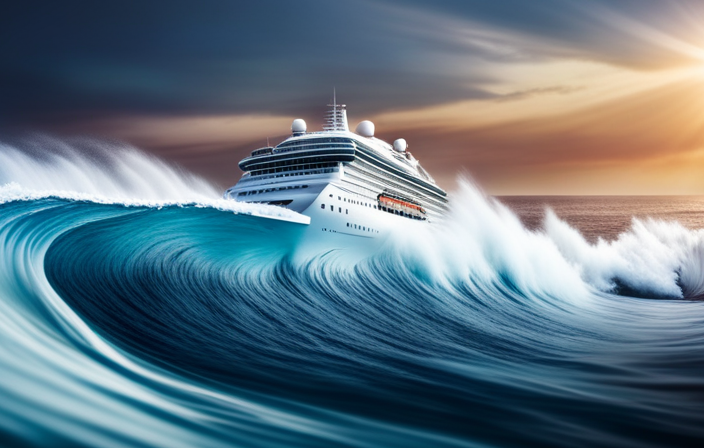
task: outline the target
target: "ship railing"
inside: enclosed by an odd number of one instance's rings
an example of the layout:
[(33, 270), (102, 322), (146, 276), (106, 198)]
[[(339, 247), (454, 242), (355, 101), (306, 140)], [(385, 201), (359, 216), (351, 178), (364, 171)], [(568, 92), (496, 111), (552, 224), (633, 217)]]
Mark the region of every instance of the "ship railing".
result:
[(253, 174), (250, 172), (245, 173), (241, 178), (240, 182), (244, 181), (248, 182), (266, 179), (279, 178), (291, 177), (305, 175), (314, 175), (335, 173), (339, 171), (338, 167), (333, 168), (313, 169), (295, 171), (291, 171), (269, 174)]
[(251, 156), (253, 157), (262, 155), (266, 155), (273, 154), (273, 147), (265, 147), (263, 148), (257, 149), (251, 152)]

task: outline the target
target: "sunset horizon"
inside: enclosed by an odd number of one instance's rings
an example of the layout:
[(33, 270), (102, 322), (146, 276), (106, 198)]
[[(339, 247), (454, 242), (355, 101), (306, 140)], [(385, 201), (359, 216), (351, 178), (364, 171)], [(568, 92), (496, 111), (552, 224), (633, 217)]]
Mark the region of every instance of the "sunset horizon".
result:
[(14, 4), (5, 16), (0, 111), (0, 131), (8, 138), (31, 139), (40, 134), (63, 138), (91, 138), (122, 141), (195, 173), (224, 188), (239, 178), (237, 162), (252, 150), (287, 138), (293, 118), (305, 118), (312, 130), (319, 130), (333, 92), (348, 106), (351, 129), (361, 120), (373, 120), (382, 139), (406, 138), (413, 153), (444, 188), (452, 189), (458, 174), (466, 172), (491, 195), (704, 195), (704, 24), (704, 5), (698, 2), (580, 2), (549, 0), (528, 4), (507, 0), (489, 5), (482, 2), (369, 2), (329, 4), (322, 2), (265, 2), (244, 7), (214, 1), (197, 8), (179, 3), (140, 2), (101, 7), (44, 4), (40, 9)]

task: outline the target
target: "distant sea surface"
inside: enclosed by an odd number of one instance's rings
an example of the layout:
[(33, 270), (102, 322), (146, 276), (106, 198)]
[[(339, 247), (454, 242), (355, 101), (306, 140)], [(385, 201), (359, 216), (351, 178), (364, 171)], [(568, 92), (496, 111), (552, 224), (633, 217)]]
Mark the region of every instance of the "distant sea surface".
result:
[(558, 217), (579, 230), (588, 241), (594, 242), (600, 238), (611, 241), (630, 229), (634, 218), (645, 219), (649, 218), (666, 221), (677, 221), (683, 226), (692, 230), (704, 228), (704, 196), (497, 196), (498, 200), (512, 209), (528, 229), (535, 230), (542, 228), (546, 208), (552, 209)]

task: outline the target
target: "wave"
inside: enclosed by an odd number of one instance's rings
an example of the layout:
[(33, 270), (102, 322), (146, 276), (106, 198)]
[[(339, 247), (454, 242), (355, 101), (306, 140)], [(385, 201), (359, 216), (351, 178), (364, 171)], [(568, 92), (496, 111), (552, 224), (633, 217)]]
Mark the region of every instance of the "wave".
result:
[[(284, 219), (308, 224), (309, 219), (292, 211), (263, 204), (245, 204), (223, 199), (217, 188), (203, 180), (141, 152), (130, 145), (82, 139), (72, 145), (65, 141), (45, 136), (38, 136), (20, 148), (0, 142), (0, 202), (19, 200), (36, 200), (50, 197), (104, 204), (121, 204), (127, 206), (159, 207), (173, 205), (188, 205), (213, 208), (224, 211)], [(89, 150), (90, 157), (84, 153)]]
[(660, 441), (671, 446), (700, 440), (703, 426), (695, 396), (704, 390), (700, 374), (704, 313), (701, 301), (668, 300), (702, 295), (702, 234), (671, 222), (640, 220), (614, 241), (591, 244), (553, 213), (547, 212), (543, 231), (528, 231), (513, 212), (464, 179), (451, 197), (451, 214), (439, 226), (399, 231), (387, 247), (353, 266), (332, 263), (327, 253), (295, 258), (302, 230), (300, 219), (278, 208), (225, 202), (213, 186), (126, 146), (93, 142), (90, 159), (79, 144), (44, 138), (28, 148), (4, 145), (0, 154), (0, 336), (4, 350), (0, 351), (0, 432), (8, 444), (47, 445), (64, 444), (146, 446), (427, 446), (604, 445), (639, 446)]
[(704, 230), (690, 230), (677, 223), (649, 218), (645, 220), (633, 218), (631, 228), (611, 243), (601, 239), (595, 244), (590, 244), (575, 230), (559, 219), (553, 212), (548, 211), (545, 222), (546, 232), (568, 262), (576, 268), (585, 282), (603, 291), (633, 295), (637, 297), (666, 298), (699, 298), (704, 292), (703, 264), (704, 260)]

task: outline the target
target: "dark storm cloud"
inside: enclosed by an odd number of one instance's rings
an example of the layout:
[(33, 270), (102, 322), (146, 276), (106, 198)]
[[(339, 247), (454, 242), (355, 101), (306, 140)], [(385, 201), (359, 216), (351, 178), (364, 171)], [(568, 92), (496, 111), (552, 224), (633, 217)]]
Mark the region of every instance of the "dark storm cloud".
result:
[(494, 79), (485, 64), (567, 57), (585, 58), (646, 69), (664, 61), (661, 49), (622, 25), (624, 17), (630, 20), (660, 18), (666, 28), (669, 17), (682, 15), (695, 4), (647, 0), (582, 2), (561, 0), (523, 1), (516, 0), (484, 1), (339, 2), (304, 0), (295, 2), (283, 1), (234, 2), (228, 1), (18, 2), (4, 6), (0, 22), (0, 119), (6, 121), (39, 120), (72, 120), (95, 114), (208, 114), (266, 112), (317, 115), (335, 85), (343, 98), (354, 98), (356, 113), (369, 113), (469, 99), (489, 99), (495, 96), (484, 87)]
[(453, 99), (486, 97), (490, 95), (474, 86), (458, 88), (458, 84), (467, 80), (439, 70), (419, 70), (425, 61), (404, 59), (410, 53), (409, 42), (390, 31), (389, 24), (394, 19), (379, 9), (364, 3), (347, 4), (317, 1), (285, 2), (51, 2), (44, 4), (14, 4), (1, 19), (0, 75), (1, 113), (7, 117), (82, 111), (127, 111), (185, 113), (218, 113), (301, 109), (328, 101), (333, 85), (358, 100), (365, 110), (375, 110), (381, 100), (398, 108)]

